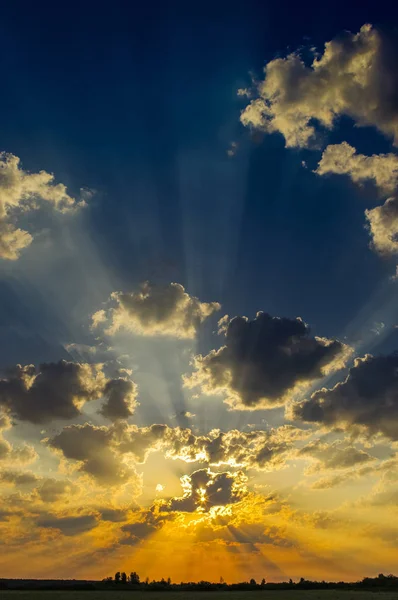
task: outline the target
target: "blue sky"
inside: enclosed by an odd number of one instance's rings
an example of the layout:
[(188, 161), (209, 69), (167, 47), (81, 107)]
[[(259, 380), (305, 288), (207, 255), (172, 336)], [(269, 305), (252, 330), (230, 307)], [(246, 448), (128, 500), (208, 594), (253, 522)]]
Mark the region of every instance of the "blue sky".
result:
[[(84, 186), (96, 191), (86, 223), (101, 260), (128, 286), (144, 279), (177, 280), (203, 299), (218, 298), (228, 313), (253, 315), (258, 309), (289, 316), (301, 315), (320, 332), (339, 335), (388, 275), (389, 266), (367, 251), (368, 237), (363, 227), (363, 203), (359, 192), (337, 178), (322, 182), (310, 172), (320, 154), (310, 155), (307, 171), (300, 166), (307, 152), (285, 149), (282, 136), (266, 136), (254, 142), (238, 121), (244, 104), (235, 91), (249, 82), (249, 71), (259, 74), (266, 61), (297, 47), (318, 46), (342, 29), (356, 30), (365, 22), (389, 24), (394, 15), (377, 7), (340, 11), (308, 4), (304, 7), (267, 6), (260, 2), (218, 4), (212, 7), (211, 20), (207, 3), (192, 7), (176, 2), (167, 8), (154, 5), (140, 8), (117, 2), (94, 11), (93, 5), (33, 11), (14, 6), (5, 8), (0, 32), (3, 60), (3, 84), (6, 91), (0, 99), (1, 148), (20, 156), (26, 169), (51, 171), (74, 192)], [(354, 129), (349, 121), (328, 137), (329, 143), (346, 139), (365, 153), (370, 147), (388, 151), (389, 144), (378, 133)], [(226, 153), (232, 140), (239, 142), (239, 152), (230, 160)]]

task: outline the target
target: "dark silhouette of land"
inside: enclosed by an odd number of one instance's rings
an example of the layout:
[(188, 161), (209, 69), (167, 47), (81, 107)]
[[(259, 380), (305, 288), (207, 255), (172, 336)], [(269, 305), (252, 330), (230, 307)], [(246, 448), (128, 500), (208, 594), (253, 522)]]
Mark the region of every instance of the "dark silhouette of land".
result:
[(296, 590), (350, 590), (398, 592), (398, 576), (380, 574), (374, 578), (366, 577), (357, 582), (338, 582), (312, 581), (302, 578), (295, 583), (291, 578), (289, 581), (277, 583), (269, 582), (264, 578), (259, 582), (252, 578), (247, 581), (229, 584), (224, 581), (222, 577), (218, 583), (205, 581), (173, 583), (170, 578), (157, 581), (148, 579), (141, 581), (139, 575), (133, 571), (128, 575), (124, 572), (117, 572), (114, 577), (107, 577), (101, 581), (85, 580), (55, 580), (33, 579), (12, 579), (0, 578), (0, 590), (25, 590), (96, 591), (162, 591), (166, 592), (175, 591), (225, 591)]

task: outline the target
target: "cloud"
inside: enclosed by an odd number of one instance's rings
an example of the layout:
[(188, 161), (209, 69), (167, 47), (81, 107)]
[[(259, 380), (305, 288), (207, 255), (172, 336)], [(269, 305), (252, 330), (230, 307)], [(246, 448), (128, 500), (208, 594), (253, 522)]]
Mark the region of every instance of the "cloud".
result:
[(3, 463), (9, 463), (14, 465), (19, 464), (27, 464), (33, 462), (38, 456), (33, 446), (27, 444), (17, 447), (13, 446), (8, 440), (4, 439), (2, 432), (11, 428), (12, 424), (8, 415), (0, 413), (0, 461)]
[(129, 417), (135, 406), (135, 396), (136, 390), (133, 383), (123, 379), (108, 380), (103, 373), (102, 365), (92, 365), (85, 363), (76, 363), (63, 360), (56, 363), (42, 363), (38, 369), (33, 365), (17, 365), (7, 371), (6, 377), (0, 380), (0, 406), (14, 417), (20, 420), (38, 424), (48, 422), (55, 419), (72, 419), (81, 414), (81, 408), (85, 402), (98, 399), (105, 395), (106, 400), (102, 410), (104, 415), (110, 418), (116, 418), (119, 413)]
[(101, 520), (105, 521), (114, 522), (122, 522), (127, 520), (127, 511), (122, 509), (109, 508), (105, 508), (100, 510)]
[(217, 302), (205, 303), (187, 293), (182, 285), (174, 283), (162, 286), (155, 286), (147, 282), (142, 285), (139, 291), (129, 293), (115, 292), (110, 296), (114, 306), (106, 311), (102, 310), (96, 312), (92, 317), (93, 328), (105, 323), (107, 324), (106, 334), (113, 335), (122, 328), (140, 335), (149, 336), (170, 336), (185, 339), (194, 338), (201, 323), (215, 312), (221, 308)]
[(105, 417), (113, 421), (120, 419), (125, 419), (133, 415), (137, 404), (137, 399), (138, 389), (135, 383), (126, 379), (118, 378), (120, 379), (113, 379), (107, 382), (104, 389), (104, 395), (106, 399), (101, 408), (100, 413)]
[(0, 472), (0, 482), (3, 483), (17, 485), (17, 486), (24, 485), (31, 485), (36, 483), (39, 479), (34, 473), (30, 472), (24, 472), (12, 470), (5, 470)]
[[(331, 173), (349, 176), (355, 183), (361, 183), (367, 180), (372, 180), (377, 187), (385, 194), (396, 192), (398, 184), (398, 155), (392, 153), (368, 156), (357, 154), (355, 148), (344, 142), (340, 144), (331, 145), (326, 148), (315, 172), (320, 175)], [(398, 196), (394, 196), (387, 199), (383, 205), (365, 211), (365, 215), (369, 225), (373, 248), (378, 252), (386, 255), (398, 253)]]
[(213, 507), (220, 506), (224, 506), (238, 502), (247, 494), (247, 478), (242, 471), (230, 472), (214, 473), (208, 469), (202, 469), (194, 472), (190, 475), (185, 475), (180, 479), (184, 493), (182, 497), (172, 498), (160, 507), (164, 511), (195, 512), (207, 512)]
[(46, 503), (54, 503), (58, 501), (65, 496), (70, 496), (76, 491), (77, 487), (73, 483), (68, 480), (60, 480), (52, 478), (43, 478), (37, 488), (37, 492), (41, 500)]
[(293, 417), (307, 422), (315, 422), (331, 428), (342, 428), (348, 430), (354, 430), (359, 427), (371, 434), (380, 433), (393, 440), (398, 440), (398, 354), (374, 357), (370, 355), (355, 359), (354, 364), (344, 382), (339, 383), (330, 389), (324, 388), (316, 392), (307, 400), (293, 406)]
[(114, 438), (117, 445), (117, 451), (121, 454), (127, 454), (139, 463), (144, 463), (150, 452), (161, 451), (166, 458), (177, 459), (188, 463), (193, 462), (204, 462), (212, 466), (218, 466), (227, 465), (233, 467), (242, 467), (270, 471), (283, 467), (289, 456), (295, 442), (306, 438), (309, 434), (303, 430), (287, 425), (272, 429), (247, 432), (232, 430), (225, 432), (215, 429), (211, 431), (206, 435), (195, 435), (189, 428), (185, 429), (178, 427), (172, 428), (165, 425), (156, 425), (140, 428), (134, 425), (120, 424), (114, 430)]
[(306, 445), (297, 452), (297, 457), (311, 459), (314, 461), (306, 471), (307, 476), (326, 470), (344, 470), (370, 462), (376, 459), (366, 452), (351, 445), (347, 445), (345, 442), (338, 440), (332, 443), (322, 443), (319, 439)]
[(138, 485), (138, 477), (134, 469), (124, 463), (115, 446), (113, 438), (114, 429), (105, 427), (98, 427), (87, 423), (83, 425), (72, 425), (64, 428), (60, 433), (44, 441), (48, 447), (61, 453), (66, 459), (80, 462), (79, 470), (93, 478), (101, 485), (108, 486), (123, 484), (134, 480)]
[(243, 125), (269, 133), (278, 132), (284, 136), (287, 147), (306, 147), (311, 145), (316, 137), (316, 124), (331, 130), (336, 119), (344, 115), (352, 118), (357, 124), (374, 126), (398, 143), (398, 106), (396, 92), (398, 85), (396, 44), (367, 23), (355, 34), (345, 32), (326, 44), (322, 55), (316, 57), (308, 67), (298, 53), (293, 53), (285, 58), (278, 58), (269, 62), (264, 68), (265, 76), (263, 80), (256, 82), (251, 93), (254, 97), (242, 112), (241, 119)]
[(54, 176), (44, 171), (37, 173), (29, 173), (23, 170), (20, 164), (20, 159), (12, 154), (1, 152), (0, 157), (0, 259), (17, 260), (21, 251), (32, 243), (33, 238), (30, 233), (19, 228), (16, 223), (20, 215), (29, 211), (35, 210), (47, 204), (59, 211), (64, 213), (84, 204), (83, 202), (77, 204), (75, 200), (67, 193), (66, 188), (63, 184), (54, 184)]
[(49, 515), (47, 516), (41, 516), (37, 519), (36, 524), (39, 527), (48, 529), (56, 529), (66, 536), (71, 536), (80, 535), (89, 531), (90, 531), (96, 527), (98, 523), (94, 515), (88, 515), (68, 516), (64, 517), (55, 515)]
[(365, 211), (366, 217), (369, 223), (369, 227), (372, 238), (372, 244), (375, 250), (381, 254), (391, 255), (398, 253), (398, 196), (387, 199), (385, 203), (381, 206)]
[[(213, 467), (226, 466), (236, 468), (244, 468), (268, 471), (273, 471), (284, 467), (286, 463), (294, 454), (293, 450), (295, 443), (308, 437), (310, 433), (288, 425), (266, 431), (243, 432), (236, 430), (231, 430), (224, 433), (219, 430), (213, 430), (206, 435), (195, 435), (190, 429), (172, 428), (166, 425), (153, 425), (149, 427), (138, 427), (119, 420), (109, 427), (98, 427), (90, 424), (66, 426), (60, 433), (43, 441), (47, 446), (68, 461), (75, 463), (79, 471), (90, 476), (101, 486), (119, 486), (129, 482), (134, 484), (140, 490), (141, 481), (135, 470), (133, 465), (145, 463), (150, 453), (160, 451), (165, 458), (190, 463), (205, 463)], [(48, 483), (48, 491), (51, 492), (51, 487)]]
[(135, 545), (147, 538), (152, 534), (161, 529), (165, 522), (173, 520), (172, 515), (160, 514), (158, 505), (154, 505), (149, 508), (150, 509), (138, 511), (135, 515), (136, 520), (121, 527), (121, 531), (126, 534), (120, 541), (121, 544), (126, 545)]
[(358, 154), (355, 148), (351, 146), (346, 142), (342, 142), (341, 144), (329, 145), (324, 151), (315, 173), (322, 175), (328, 174), (347, 175), (356, 183), (362, 183), (367, 180), (372, 180), (377, 187), (382, 191), (386, 193), (390, 193), (397, 189), (398, 183), (398, 155), (392, 153), (368, 156)]
[(197, 355), (194, 360), (195, 371), (192, 376), (183, 378), (185, 385), (189, 387), (200, 386), (204, 393), (226, 393), (226, 402), (234, 409), (240, 410), (247, 409), (271, 408), (282, 405), (296, 393), (326, 375), (343, 367), (351, 351), (347, 346), (336, 340), (310, 336), (310, 329), (301, 318), (290, 319), (271, 316), (260, 311), (252, 321), (245, 317), (236, 317), (229, 321), (222, 318), (221, 330), (225, 335), (227, 343), (218, 350), (212, 350), (207, 356)]

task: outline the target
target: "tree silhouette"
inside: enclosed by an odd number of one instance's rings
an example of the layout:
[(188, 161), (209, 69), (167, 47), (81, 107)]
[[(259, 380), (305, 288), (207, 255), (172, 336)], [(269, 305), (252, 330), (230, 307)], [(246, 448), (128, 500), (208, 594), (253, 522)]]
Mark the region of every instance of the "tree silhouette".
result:
[(266, 583), (266, 581), (264, 577), (261, 582), (261, 586), (264, 586)]
[(122, 572), (121, 575), (121, 583), (126, 584), (127, 582), (127, 576), (125, 572)]
[(115, 578), (115, 583), (119, 583), (121, 578), (121, 575), (119, 571), (117, 572), (116, 572), (115, 576), (114, 580)]
[[(140, 584), (140, 578), (137, 572), (136, 573), (135, 571), (130, 573), (130, 583), (132, 584), (136, 584), (136, 585)], [(148, 583), (149, 583), (149, 579), (147, 578), (148, 579)]]

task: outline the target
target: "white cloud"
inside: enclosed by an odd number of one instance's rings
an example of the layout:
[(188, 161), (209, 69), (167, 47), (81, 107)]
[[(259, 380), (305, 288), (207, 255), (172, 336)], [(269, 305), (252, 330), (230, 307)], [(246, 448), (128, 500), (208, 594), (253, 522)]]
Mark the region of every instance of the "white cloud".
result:
[[(19, 157), (1, 151), (0, 156), (0, 259), (17, 260), (21, 251), (31, 244), (33, 238), (30, 233), (19, 228), (17, 223), (19, 215), (28, 211), (36, 210), (46, 204), (63, 213), (73, 210), (77, 205), (76, 201), (67, 192), (66, 187), (62, 183), (54, 184), (54, 176), (44, 170), (37, 173), (30, 173), (22, 169)], [(85, 202), (80, 202), (78, 206), (82, 206)]]
[(368, 156), (357, 154), (356, 149), (344, 141), (343, 143), (334, 145), (329, 145), (324, 151), (321, 159), (315, 172), (320, 175), (331, 174), (347, 175), (356, 183), (362, 183), (367, 180), (372, 180), (377, 187), (383, 192), (390, 193), (397, 189), (398, 181), (398, 155), (392, 153)]
[(331, 130), (337, 117), (347, 115), (360, 125), (373, 125), (386, 135), (394, 138), (394, 143), (398, 145), (398, 112), (395, 98), (397, 82), (397, 70), (393, 52), (388, 40), (370, 25), (366, 23), (357, 34), (346, 32), (325, 44), (324, 54), (315, 57), (311, 65), (307, 66), (298, 53), (293, 53), (285, 58), (278, 58), (269, 62), (265, 67), (265, 76), (263, 80), (254, 84), (253, 98), (241, 115), (242, 124), (268, 133), (279, 132), (284, 136), (287, 147), (308, 147), (316, 136), (316, 123)]

